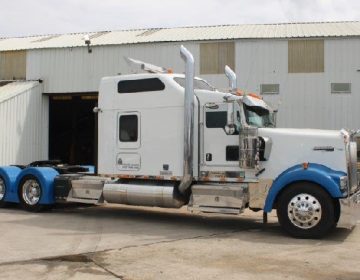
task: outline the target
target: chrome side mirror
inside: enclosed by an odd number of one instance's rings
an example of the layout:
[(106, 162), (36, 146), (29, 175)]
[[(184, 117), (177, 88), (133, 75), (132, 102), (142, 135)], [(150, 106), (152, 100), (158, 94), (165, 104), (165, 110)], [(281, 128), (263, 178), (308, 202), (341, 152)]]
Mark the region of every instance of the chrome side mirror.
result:
[(225, 130), (226, 134), (231, 135), (232, 135), (236, 132), (235, 121), (235, 106), (234, 101), (229, 101), (231, 102), (227, 103), (227, 123), (225, 127)]
[(226, 124), (225, 129), (226, 134), (231, 135), (232, 135), (236, 132), (236, 128), (235, 125), (227, 125)]

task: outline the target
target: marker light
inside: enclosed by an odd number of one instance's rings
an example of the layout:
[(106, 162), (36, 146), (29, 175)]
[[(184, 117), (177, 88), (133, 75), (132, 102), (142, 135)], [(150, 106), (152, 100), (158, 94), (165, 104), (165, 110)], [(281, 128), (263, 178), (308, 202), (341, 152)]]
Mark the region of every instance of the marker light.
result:
[(235, 95), (239, 96), (243, 96), (244, 95), (244, 91), (240, 89), (236, 89), (235, 94)]
[(248, 95), (254, 98), (262, 100), (262, 97), (258, 95), (255, 93), (249, 93)]

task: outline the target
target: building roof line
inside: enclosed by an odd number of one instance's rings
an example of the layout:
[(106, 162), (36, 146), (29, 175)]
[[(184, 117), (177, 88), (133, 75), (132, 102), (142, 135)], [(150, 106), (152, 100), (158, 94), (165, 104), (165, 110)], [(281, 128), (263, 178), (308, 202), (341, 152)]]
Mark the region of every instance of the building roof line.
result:
[(84, 35), (89, 34), (92, 46), (115, 45), (166, 42), (199, 41), (250, 39), (271, 39), (329, 37), (360, 37), (360, 21), (337, 21), (335, 22), (317, 22), (250, 24), (236, 24), (204, 26), (194, 26), (155, 28), (132, 29), (113, 31), (99, 31), (58, 34), (35, 35), (24, 37), (16, 37), (0, 38), (0, 51), (55, 48), (76, 47), (85, 46), (84, 41)]
[(360, 21), (352, 20), (347, 21), (346, 19), (342, 21), (319, 21), (297, 22), (299, 21), (291, 22), (267, 23), (257, 23), (235, 24), (230, 24), (208, 25), (196, 25), (165, 27), (157, 27), (155, 26), (143, 28), (128, 28), (124, 29), (104, 30), (97, 30), (85, 31), (62, 33), (54, 33), (34, 34), (21, 36), (1, 37), (0, 36), (0, 40), (5, 39), (19, 38), (42, 37), (54, 36), (69, 35), (83, 35), (95, 33), (108, 32), (122, 32), (143, 31), (155, 29), (165, 30), (174, 29), (188, 29), (201, 28), (224, 27), (249, 26), (268, 26), (289, 25), (293, 25), (322, 24), (326, 24), (331, 23), (329, 24), (340, 23), (360, 23)]

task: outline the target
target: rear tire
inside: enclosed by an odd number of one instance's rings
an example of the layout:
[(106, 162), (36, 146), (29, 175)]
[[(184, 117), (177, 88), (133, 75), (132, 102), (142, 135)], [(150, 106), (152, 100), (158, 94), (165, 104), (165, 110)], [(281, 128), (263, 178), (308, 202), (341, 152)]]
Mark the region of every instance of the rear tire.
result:
[(43, 192), (41, 184), (35, 176), (29, 175), (23, 178), (20, 183), (19, 188), (19, 196), (22, 207), (27, 211), (34, 212), (38, 212), (43, 210), (46, 209), (46, 205), (41, 205), (40, 202)]
[(8, 205), (7, 204), (5, 201), (6, 189), (6, 187), (5, 181), (1, 176), (0, 178), (0, 208), (2, 208)]
[(279, 222), (283, 229), (285, 231), (292, 236), (298, 238), (320, 238), (331, 232), (331, 231), (336, 225), (336, 211), (333, 199), (330, 196), (321, 186), (310, 182), (299, 182), (288, 186), (279, 196), (277, 205), (277, 213)]

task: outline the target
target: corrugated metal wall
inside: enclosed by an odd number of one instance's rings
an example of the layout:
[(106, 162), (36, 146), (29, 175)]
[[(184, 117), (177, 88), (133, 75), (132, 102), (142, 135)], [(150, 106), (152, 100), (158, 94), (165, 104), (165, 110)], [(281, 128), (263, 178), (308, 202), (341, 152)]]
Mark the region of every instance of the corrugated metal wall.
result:
[[(260, 91), (260, 84), (280, 84), (280, 95), (266, 95), (265, 99), (276, 105), (280, 104), (278, 119), (278, 126), (287, 127), (337, 129), (344, 127), (351, 128), (360, 128), (360, 110), (358, 109), (360, 84), (359, 77), (360, 73), (356, 70), (360, 68), (360, 39), (353, 38), (325, 39), (324, 44), (324, 73), (288, 73), (288, 41), (267, 39), (255, 40), (238, 40), (235, 44), (235, 66), (238, 77), (238, 83), (239, 87), (248, 91)], [(129, 73), (129, 68), (122, 56), (128, 56), (166, 67), (172, 68), (176, 72), (184, 72), (184, 65), (179, 55), (179, 48), (181, 43), (163, 43), (159, 44), (147, 44), (95, 47), (90, 55), (85, 48), (71, 48), (36, 50), (29, 50), (27, 56), (27, 79), (44, 79), (44, 92), (49, 93), (82, 92), (97, 91), (101, 77), (120, 73), (125, 74)], [(224, 75), (214, 74), (201, 76), (219, 88), (224, 88), (229, 85)], [(333, 82), (340, 83), (352, 83), (352, 92), (348, 94), (331, 94), (331, 86)], [(200, 43), (196, 42), (184, 43), (194, 55), (196, 63), (196, 74), (199, 75)]]
[[(0, 165), (19, 164), (27, 164), (33, 161), (48, 158), (48, 97), (42, 95), (42, 89), (38, 82), (15, 82), (0, 88), (0, 125), (1, 129), (0, 146)], [(6, 95), (10, 98), (1, 98)]]
[[(180, 47), (181, 43), (164, 43), (160, 44), (127, 45), (115, 46), (94, 47), (91, 54), (88, 53), (86, 48), (71, 48), (57, 49), (35, 50), (29, 50), (27, 57), (27, 79), (38, 79), (40, 78), (44, 80), (44, 92), (49, 93), (84, 92), (98, 91), (100, 79), (105, 76), (115, 75), (119, 73), (124, 74), (130, 74), (130, 69), (124, 59), (124, 56), (135, 58), (143, 61), (173, 69), (176, 72), (184, 73), (184, 63), (180, 56)], [(199, 43), (183, 43), (193, 54), (195, 58), (196, 75), (199, 75), (200, 63), (199, 64), (200, 50)], [(227, 86), (227, 78), (223, 75), (201, 75), (209, 81), (222, 87)]]
[[(263, 97), (275, 105), (279, 104), (278, 126), (286, 127), (336, 129), (345, 128), (360, 128), (360, 72), (356, 71), (360, 68), (360, 39), (326, 39), (324, 44), (325, 60), (325, 68), (323, 73), (288, 73), (288, 40), (244, 41), (238, 42), (236, 48), (236, 63), (239, 80), (239, 87), (260, 92), (260, 84), (280, 84), (280, 95), (267, 95)], [(331, 94), (331, 86), (333, 82), (340, 83), (351, 82), (353, 91), (349, 94)]]
[[(27, 62), (27, 79), (44, 79), (44, 92), (49, 93), (84, 92), (98, 91), (100, 79), (105, 76), (116, 75), (117, 73), (128, 74), (130, 70), (123, 56), (127, 56), (155, 64), (174, 69), (174, 71), (179, 71), (183, 72), (184, 64), (180, 57), (179, 51), (180, 47), (180, 44), (162, 44), (156, 45), (152, 44), (140, 45), (133, 45), (94, 47), (91, 54), (87, 53), (87, 48), (68, 48), (58, 49), (36, 50), (29, 51)], [(194, 55), (198, 58), (198, 48), (197, 44), (185, 44)]]

